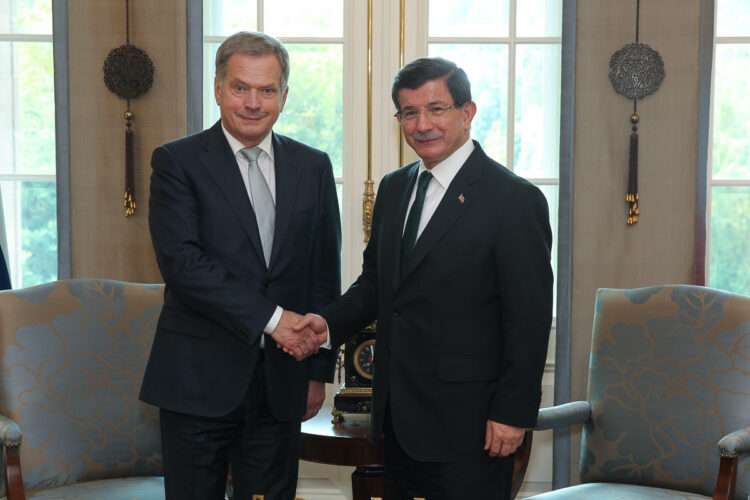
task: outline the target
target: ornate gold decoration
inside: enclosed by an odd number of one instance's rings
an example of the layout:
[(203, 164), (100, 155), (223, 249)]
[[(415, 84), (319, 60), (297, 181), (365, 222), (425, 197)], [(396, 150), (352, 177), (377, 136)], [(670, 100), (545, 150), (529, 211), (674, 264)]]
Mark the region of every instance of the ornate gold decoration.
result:
[(344, 388), (340, 390), (341, 395), (342, 394), (371, 394), (372, 390), (371, 388), (367, 387), (352, 387), (348, 388)]
[(375, 194), (374, 193), (374, 183), (372, 179), (372, 82), (373, 78), (372, 65), (372, 0), (368, 0), (367, 9), (367, 63), (368, 79), (367, 102), (367, 178), (365, 182), (365, 190), (363, 196), (363, 221), (364, 243), (368, 242), (371, 234), (372, 218)]
[(370, 178), (365, 181), (365, 190), (363, 196), (363, 219), (364, 241), (368, 242), (370, 238), (375, 197), (374, 186), (374, 181)]
[(331, 421), (331, 423), (335, 425), (340, 423), (344, 421), (344, 416), (343, 418), (344, 413), (338, 410), (334, 407), (331, 412), (333, 417)]
[[(399, 21), (399, 68), (402, 68), (405, 64), (405, 0), (400, 0)], [(398, 130), (399, 136), (398, 147), (399, 145), (399, 155), (398, 168), (404, 164), (404, 139), (403, 130), (399, 124)]]

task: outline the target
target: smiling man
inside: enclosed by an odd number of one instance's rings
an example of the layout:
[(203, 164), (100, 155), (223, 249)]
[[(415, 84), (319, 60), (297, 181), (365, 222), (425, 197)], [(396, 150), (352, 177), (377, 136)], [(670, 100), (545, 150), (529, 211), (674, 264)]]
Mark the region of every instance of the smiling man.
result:
[[(164, 302), (141, 390), (141, 399), (160, 408), (166, 499), (223, 500), (229, 465), (232, 473), (235, 498), (248, 499), (257, 494), (269, 500), (291, 500), (295, 495), (299, 450), (300, 421), (315, 416), (325, 397), (324, 381), (332, 382), (335, 358), (326, 349), (300, 362), (306, 356), (317, 352), (323, 338), (308, 330), (295, 333), (291, 328), (299, 313), (316, 310), (340, 294), (340, 229), (338, 205), (331, 163), (326, 154), (271, 131), (284, 107), (288, 93), (289, 55), (280, 41), (260, 33), (233, 34), (220, 45), (216, 57), (215, 96), (222, 119), (207, 131), (160, 146), (153, 152), (149, 210), (149, 224), (157, 261), (166, 286)], [(276, 347), (277, 343), (295, 356), (297, 361)]]
[(551, 234), (546, 200), (540, 190), (488, 157), (477, 142), (470, 140), (470, 127), (477, 110), (466, 74), (452, 62), (439, 58), (423, 58), (407, 64), (395, 77), (391, 93), (406, 140), (421, 160), (386, 175), (380, 183), (374, 210), (371, 237), (364, 252), (362, 274), (341, 298), (320, 310), (320, 316), (308, 315), (295, 328), (311, 327), (321, 334), (328, 329), (333, 345), (340, 345), (350, 335), (377, 318), (377, 332), (371, 437), (374, 443), (384, 434), (387, 500), (410, 500), (418, 496), (429, 500), (508, 499), (512, 474), (512, 456), (523, 439), (524, 429), (534, 426), (541, 397), (541, 383), (551, 324), (553, 279), (550, 262)]

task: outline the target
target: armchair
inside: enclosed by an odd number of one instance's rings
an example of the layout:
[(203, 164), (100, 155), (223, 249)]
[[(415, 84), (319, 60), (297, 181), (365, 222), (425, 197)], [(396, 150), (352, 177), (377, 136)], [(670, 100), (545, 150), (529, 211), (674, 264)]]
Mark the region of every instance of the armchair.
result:
[(750, 497), (750, 298), (718, 290), (696, 286), (673, 285), (627, 290), (599, 289), (596, 299), (588, 383), (587, 400), (540, 410), (536, 431), (583, 423), (580, 463), (580, 485), (530, 497), (535, 500), (636, 499), (644, 500), (683, 499), (745, 500)]
[(73, 279), (17, 290), (0, 292), (0, 442), (3, 451), (0, 461), (5, 472), (0, 482), (0, 497), (6, 495), (8, 500), (35, 499), (164, 499), (158, 410), (138, 401), (138, 392), (163, 299), (163, 286), (138, 284), (107, 280)]

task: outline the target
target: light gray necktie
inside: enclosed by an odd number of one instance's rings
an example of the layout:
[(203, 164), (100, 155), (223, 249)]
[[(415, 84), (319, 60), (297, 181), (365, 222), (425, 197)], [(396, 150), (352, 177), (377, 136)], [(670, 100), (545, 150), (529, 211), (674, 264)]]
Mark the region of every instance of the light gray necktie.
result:
[(248, 172), (248, 177), (253, 205), (261, 239), (264, 256), (267, 266), (270, 262), (275, 221), (275, 205), (268, 184), (261, 171), (257, 161), (262, 149), (257, 147), (245, 148), (239, 151), (248, 161), (249, 165)]

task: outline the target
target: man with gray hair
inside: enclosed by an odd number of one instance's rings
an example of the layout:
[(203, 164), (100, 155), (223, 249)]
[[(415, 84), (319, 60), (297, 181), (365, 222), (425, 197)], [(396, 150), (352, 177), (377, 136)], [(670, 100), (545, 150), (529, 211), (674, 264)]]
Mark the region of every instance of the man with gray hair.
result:
[(340, 294), (340, 221), (333, 173), (328, 155), (271, 130), (283, 109), (288, 91), (289, 55), (280, 41), (260, 33), (241, 32), (226, 38), (217, 51), (214, 93), (222, 118), (209, 130), (159, 146), (153, 153), (149, 208), (149, 225), (158, 264), (166, 286), (164, 302), (140, 394), (142, 400), (160, 407), (166, 499), (223, 499), (228, 469), (231, 468), (235, 499), (263, 495), (268, 500), (293, 499), (296, 488), (299, 449), (300, 421), (315, 416), (325, 397), (324, 382), (332, 382), (335, 359), (331, 351), (317, 348), (326, 338), (309, 330), (293, 332), (299, 314), (316, 310)]

